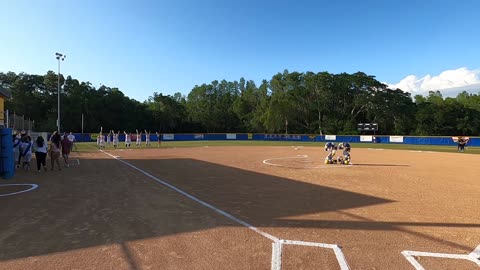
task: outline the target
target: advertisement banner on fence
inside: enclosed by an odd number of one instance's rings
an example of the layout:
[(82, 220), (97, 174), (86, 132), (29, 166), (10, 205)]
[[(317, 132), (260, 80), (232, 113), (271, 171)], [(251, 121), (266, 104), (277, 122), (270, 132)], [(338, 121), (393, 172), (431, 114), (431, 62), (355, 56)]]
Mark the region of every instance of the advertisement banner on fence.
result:
[(392, 142), (395, 143), (403, 143), (403, 136), (390, 136), (389, 140), (392, 144)]
[(204, 134), (195, 134), (194, 137), (195, 140), (203, 140), (204, 138)]
[(336, 135), (325, 135), (325, 140), (336, 140)]
[(174, 134), (163, 134), (163, 140), (174, 140)]
[(248, 133), (247, 137), (248, 135), (248, 140), (252, 140), (253, 138), (253, 134), (252, 133)]
[(226, 134), (226, 139), (229, 140), (236, 140), (236, 134)]
[(373, 137), (371, 136), (360, 136), (360, 141), (363, 142), (371, 142), (373, 141)]

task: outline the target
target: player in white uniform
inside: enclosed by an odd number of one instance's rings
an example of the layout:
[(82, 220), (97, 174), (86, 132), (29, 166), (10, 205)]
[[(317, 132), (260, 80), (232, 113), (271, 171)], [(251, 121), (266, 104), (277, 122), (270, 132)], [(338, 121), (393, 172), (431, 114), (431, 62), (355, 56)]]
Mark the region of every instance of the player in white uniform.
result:
[(151, 132), (147, 132), (147, 130), (145, 130), (145, 134), (146, 138), (145, 143), (146, 141), (146, 146), (150, 146), (150, 136)]
[(141, 138), (142, 132), (139, 133), (137, 129), (136, 131), (136, 135), (137, 133), (136, 138), (136, 145), (137, 147), (141, 147)]
[(106, 136), (106, 142), (107, 146), (110, 146), (111, 142), (111, 135), (112, 131), (110, 131)]
[(111, 133), (113, 134), (113, 145), (115, 149), (118, 147), (119, 139), (119, 135), (120, 131), (117, 132), (119, 133), (115, 133), (112, 129)]
[(100, 132), (98, 136), (99, 140), (99, 147), (101, 148), (105, 148), (105, 138), (103, 134), (103, 128), (102, 126)]
[(128, 148), (131, 146), (131, 133), (126, 133), (124, 130), (125, 138), (125, 147)]

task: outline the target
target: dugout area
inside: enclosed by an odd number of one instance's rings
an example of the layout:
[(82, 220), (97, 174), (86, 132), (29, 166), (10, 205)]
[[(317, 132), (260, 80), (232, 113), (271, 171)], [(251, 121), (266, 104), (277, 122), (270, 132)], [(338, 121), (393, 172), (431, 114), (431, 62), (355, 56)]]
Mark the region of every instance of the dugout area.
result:
[(57, 172), (40, 173), (19, 171), (12, 183), (29, 183), (39, 185), (35, 190), (1, 198), (0, 269), (423, 269), (480, 269), (475, 249), (480, 245), (480, 215), (478, 171), (472, 164), (480, 163), (480, 156), (451, 153), (417, 152), (394, 150), (352, 149), (353, 166), (323, 165), (325, 154), (322, 147), (293, 148), (289, 146), (239, 147), (232, 146), (156, 149), (107, 150), (105, 154), (95, 149), (73, 157), (79, 165)]

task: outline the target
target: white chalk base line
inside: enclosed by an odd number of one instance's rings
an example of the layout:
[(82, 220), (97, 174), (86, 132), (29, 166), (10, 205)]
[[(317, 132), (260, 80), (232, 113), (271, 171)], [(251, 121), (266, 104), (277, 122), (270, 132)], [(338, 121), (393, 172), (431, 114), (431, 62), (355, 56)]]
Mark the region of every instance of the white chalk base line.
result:
[(333, 249), (334, 253), (339, 264), (341, 270), (350, 270), (350, 268), (343, 253), (341, 249), (338, 245), (321, 243), (309, 242), (293, 240), (286, 240), (280, 239), (282, 240), (277, 241), (272, 244), (272, 261), (271, 265), (273, 270), (281, 270), (282, 266), (282, 257), (283, 245), (290, 245), (305, 246), (322, 248)]
[(205, 202), (190, 194), (172, 185), (167, 182), (156, 177), (142, 169), (139, 168), (115, 156), (100, 149), (101, 152), (111, 157), (140, 172), (159, 183), (181, 194), (202, 205), (228, 218), (229, 219), (234, 221), (246, 227), (267, 238), (273, 241), (278, 241), (279, 239), (265, 232), (264, 232), (250, 224), (237, 218), (230, 214), (210, 204)]
[(100, 149), (101, 152), (140, 172), (159, 183), (181, 194), (206, 207), (222, 215), (227, 218), (236, 222), (273, 241), (272, 260), (272, 270), (281, 270), (281, 249), (283, 244), (290, 244), (321, 247), (334, 249), (334, 251), (340, 264), (342, 270), (349, 270), (348, 266), (346, 263), (345, 258), (339, 247), (335, 245), (297, 241), (286, 240), (282, 240), (261, 230), (246, 222), (237, 218), (230, 214), (210, 204), (205, 202), (190, 194), (174, 186), (131, 164), (123, 160)]
[(440, 258), (449, 259), (466, 260), (470, 261), (474, 263), (480, 267), (480, 244), (474, 251), (467, 255), (461, 254), (436, 253), (427, 252), (411, 251), (405, 250), (407, 251), (402, 251), (402, 255), (413, 265), (416, 270), (426, 270), (414, 257), (427, 257)]
[[(206, 207), (224, 216), (273, 241), (272, 246), (272, 253), (271, 270), (281, 270), (282, 264), (282, 245), (295, 245), (316, 247), (333, 249), (341, 270), (350, 270), (349, 266), (343, 253), (338, 245), (290, 240), (283, 240), (276, 237), (263, 231), (244, 221), (239, 219), (228, 213), (211, 205), (184, 191), (162, 180), (143, 170), (100, 149), (101, 152), (111, 157), (140, 172), (159, 183), (181, 194)], [(467, 255), (451, 254), (434, 253), (410, 251), (403, 251), (402, 253), (409, 262), (418, 270), (425, 270), (413, 256), (424, 256), (459, 259), (465, 259), (473, 262), (480, 266), (480, 260), (477, 258), (480, 257), (480, 245), (473, 252)], [(35, 184), (29, 184), (36, 187), (28, 190), (29, 191), (37, 187)]]

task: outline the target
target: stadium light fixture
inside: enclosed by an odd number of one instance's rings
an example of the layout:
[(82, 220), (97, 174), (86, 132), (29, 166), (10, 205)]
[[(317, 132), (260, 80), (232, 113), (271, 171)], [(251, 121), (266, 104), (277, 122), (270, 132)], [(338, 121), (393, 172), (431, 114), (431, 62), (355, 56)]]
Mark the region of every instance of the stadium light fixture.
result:
[(60, 62), (65, 60), (66, 56), (66, 55), (56, 52), (56, 58), (58, 61), (58, 78), (57, 82), (58, 88), (58, 98), (57, 103), (58, 107), (57, 114), (58, 112), (57, 119), (57, 130), (59, 134), (60, 132), (60, 127), (61, 129), (60, 120), (60, 114), (61, 116), (60, 109), (60, 95), (61, 91), (60, 86)]

